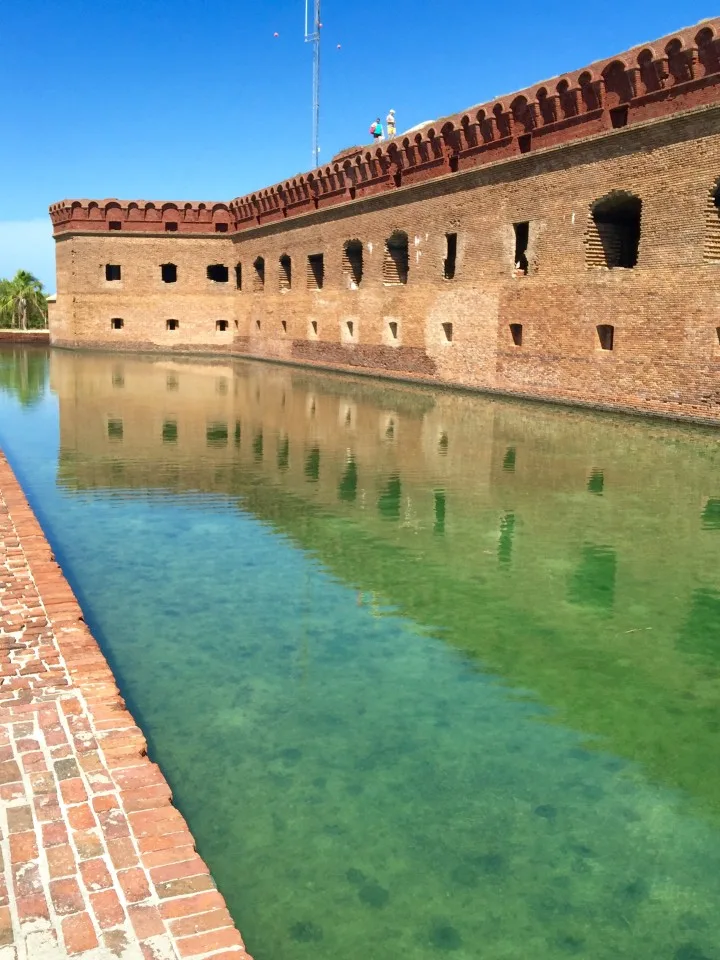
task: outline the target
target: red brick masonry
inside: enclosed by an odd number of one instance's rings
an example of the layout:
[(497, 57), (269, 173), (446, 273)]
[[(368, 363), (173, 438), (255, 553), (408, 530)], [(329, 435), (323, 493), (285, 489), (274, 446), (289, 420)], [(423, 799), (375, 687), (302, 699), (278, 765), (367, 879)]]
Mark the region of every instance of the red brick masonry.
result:
[(104, 657), (82, 619), (81, 610), (6, 459), (0, 456), (0, 960), (54, 960), (70, 956), (98, 960), (180, 960), (192, 957), (220, 960), (251, 960), (180, 813), (172, 806), (170, 789), (158, 767), (147, 758), (145, 739), (126, 709)]
[(12, 344), (16, 343), (40, 345), (44, 346), (49, 345), (50, 341), (49, 330), (22, 331), (15, 329), (0, 329), (0, 343), (7, 344)]

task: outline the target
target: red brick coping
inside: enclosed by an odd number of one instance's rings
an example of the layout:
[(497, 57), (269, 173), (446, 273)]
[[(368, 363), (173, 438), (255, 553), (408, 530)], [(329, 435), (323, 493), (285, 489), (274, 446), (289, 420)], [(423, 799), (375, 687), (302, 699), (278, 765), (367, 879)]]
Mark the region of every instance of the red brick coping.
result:
[(69, 956), (97, 960), (181, 960), (192, 957), (216, 960), (251, 960), (181, 814), (172, 806), (170, 789), (159, 768), (146, 756), (146, 742), (120, 696), (107, 662), (82, 618), (82, 612), (7, 461), (0, 450), (0, 960), (60, 960)]
[(49, 330), (22, 331), (15, 329), (0, 329), (0, 344), (7, 343), (12, 344), (17, 343), (43, 345), (49, 345), (50, 341)]

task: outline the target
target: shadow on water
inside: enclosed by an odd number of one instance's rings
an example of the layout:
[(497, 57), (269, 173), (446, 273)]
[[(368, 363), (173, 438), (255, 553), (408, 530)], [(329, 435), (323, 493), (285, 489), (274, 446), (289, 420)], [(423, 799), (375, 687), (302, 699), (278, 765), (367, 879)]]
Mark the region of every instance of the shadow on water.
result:
[[(0, 398), (0, 437), (20, 475), (176, 796), (257, 960), (458, 957), (560, 957), (716, 960), (720, 931), (720, 787), (718, 702), (720, 698), (720, 448), (714, 432), (242, 363), (55, 353), (51, 357), (51, 381), (59, 413), (51, 423), (15, 392)], [(0, 355), (0, 370), (8, 370), (23, 363), (22, 352)]]

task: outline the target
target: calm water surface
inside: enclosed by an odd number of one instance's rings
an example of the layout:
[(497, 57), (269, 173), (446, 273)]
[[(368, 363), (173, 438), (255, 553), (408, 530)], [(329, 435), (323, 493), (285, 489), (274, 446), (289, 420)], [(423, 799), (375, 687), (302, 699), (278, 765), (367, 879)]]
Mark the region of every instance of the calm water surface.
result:
[(329, 376), (268, 365), (8, 350), (0, 354), (0, 440), (34, 507), (205, 857), (256, 960), (464, 960), (563, 960), (719, 960), (720, 947), (720, 433)]

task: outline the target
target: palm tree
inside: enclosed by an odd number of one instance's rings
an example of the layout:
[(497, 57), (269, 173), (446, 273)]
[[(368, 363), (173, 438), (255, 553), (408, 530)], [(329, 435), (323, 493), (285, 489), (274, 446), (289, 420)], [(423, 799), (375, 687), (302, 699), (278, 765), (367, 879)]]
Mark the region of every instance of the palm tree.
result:
[(47, 327), (47, 302), (42, 283), (28, 271), (18, 270), (14, 278), (0, 280), (0, 326), (18, 327), (24, 330), (30, 327)]

